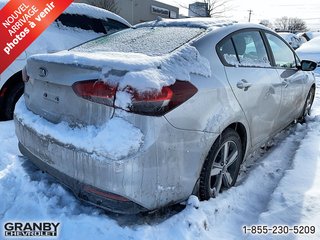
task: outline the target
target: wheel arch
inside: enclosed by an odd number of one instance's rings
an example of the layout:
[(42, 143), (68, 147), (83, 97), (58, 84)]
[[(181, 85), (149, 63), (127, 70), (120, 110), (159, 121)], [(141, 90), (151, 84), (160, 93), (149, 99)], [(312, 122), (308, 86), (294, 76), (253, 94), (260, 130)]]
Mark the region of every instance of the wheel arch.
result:
[(235, 122), (228, 125), (228, 126), (223, 129), (216, 139), (212, 142), (211, 147), (210, 147), (208, 152), (201, 165), (200, 171), (199, 173), (199, 177), (196, 182), (193, 189), (192, 194), (198, 196), (199, 196), (199, 186), (201, 169), (202, 169), (206, 161), (207, 157), (207, 156), (210, 152), (212, 147), (215, 143), (215, 142), (219, 140), (219, 139), (222, 135), (227, 129), (232, 129), (236, 131), (239, 135), (241, 141), (243, 153), (242, 156), (243, 157), (242, 162), (243, 162), (246, 156), (247, 147), (249, 143), (248, 141), (249, 137), (248, 135), (249, 133), (246, 129), (245, 125), (240, 122)]
[(3, 112), (7, 103), (7, 100), (9, 96), (11, 90), (18, 84), (23, 84), (22, 75), (22, 71), (20, 70), (14, 74), (5, 82), (0, 90), (0, 114), (1, 118), (4, 118), (4, 112)]
[(5, 82), (0, 91), (0, 96), (1, 98), (5, 98), (7, 95), (10, 89), (11, 89), (17, 84), (17, 80), (19, 83), (23, 83), (22, 76), (22, 71), (20, 70), (14, 74)]
[(222, 131), (220, 135), (225, 131), (228, 129), (232, 129), (236, 131), (238, 133), (241, 140), (242, 148), (243, 152), (243, 156), (242, 163), (246, 154), (245, 154), (247, 149), (248, 141), (248, 133), (245, 126), (240, 122), (236, 122), (229, 125)]

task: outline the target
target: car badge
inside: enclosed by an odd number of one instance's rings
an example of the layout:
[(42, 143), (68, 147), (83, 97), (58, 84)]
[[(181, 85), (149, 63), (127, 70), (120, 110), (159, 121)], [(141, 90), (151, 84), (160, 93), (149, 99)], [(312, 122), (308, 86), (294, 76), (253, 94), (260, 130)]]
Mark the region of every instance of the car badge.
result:
[(39, 76), (42, 77), (46, 77), (47, 75), (47, 69), (43, 67), (40, 67), (39, 70)]

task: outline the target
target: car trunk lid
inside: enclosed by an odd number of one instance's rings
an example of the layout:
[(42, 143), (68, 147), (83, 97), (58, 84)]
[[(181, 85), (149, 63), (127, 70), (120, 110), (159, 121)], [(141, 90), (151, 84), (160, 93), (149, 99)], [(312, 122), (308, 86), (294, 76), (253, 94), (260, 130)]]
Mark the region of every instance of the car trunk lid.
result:
[(94, 103), (82, 98), (78, 97), (73, 90), (72, 86), (76, 81), (100, 79), (101, 69), (93, 66), (82, 66), (75, 64), (66, 64), (43, 61), (40, 60), (28, 59), (27, 71), (29, 79), (25, 86), (25, 94), (26, 104), (29, 110), (43, 117), (49, 121), (55, 123), (65, 121), (72, 125), (100, 125), (106, 122), (111, 116), (113, 112), (113, 108), (105, 105)]

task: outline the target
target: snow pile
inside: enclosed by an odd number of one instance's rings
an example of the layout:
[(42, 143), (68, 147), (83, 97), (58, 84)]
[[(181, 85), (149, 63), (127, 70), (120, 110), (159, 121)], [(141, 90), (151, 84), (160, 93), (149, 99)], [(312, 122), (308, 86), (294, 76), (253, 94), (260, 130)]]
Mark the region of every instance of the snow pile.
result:
[[(210, 66), (208, 60), (200, 56), (199, 52), (193, 47), (187, 45), (187, 46), (164, 57), (146, 57), (149, 59), (149, 63), (153, 65), (144, 69), (135, 69), (128, 70), (128, 73), (124, 75), (122, 79), (117, 79), (115, 80), (118, 85), (120, 90), (124, 90), (128, 85), (141, 92), (150, 91), (160, 91), (163, 86), (168, 86), (174, 84), (176, 80), (181, 80), (190, 81), (191, 79), (190, 73), (197, 74), (206, 77), (210, 77), (211, 73)], [(113, 82), (113, 78), (104, 73), (104, 80)]]
[(100, 127), (91, 126), (70, 128), (67, 122), (63, 122), (56, 124), (51, 123), (37, 115), (34, 114), (26, 108), (24, 98), (21, 98), (17, 104), (15, 110), (15, 115), (17, 119), (21, 119), (26, 127), (31, 128), (44, 138), (49, 136), (63, 144), (67, 144), (97, 155), (102, 161), (111, 159), (113, 160), (117, 160), (136, 153), (140, 148), (143, 143), (143, 135), (140, 130), (136, 128), (131, 124), (121, 118), (117, 117), (112, 118), (104, 125)]

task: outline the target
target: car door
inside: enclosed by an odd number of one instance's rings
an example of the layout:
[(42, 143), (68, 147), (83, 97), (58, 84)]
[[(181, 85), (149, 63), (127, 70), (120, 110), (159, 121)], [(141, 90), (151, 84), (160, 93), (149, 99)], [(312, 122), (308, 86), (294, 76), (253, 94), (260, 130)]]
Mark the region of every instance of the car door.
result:
[(253, 146), (261, 143), (268, 139), (273, 133), (274, 124), (279, 114), (281, 99), (281, 84), (277, 71), (271, 67), (268, 54), (263, 40), (259, 30), (246, 30), (237, 32), (220, 42), (217, 47), (218, 53), (225, 66), (225, 71), (230, 85), (234, 93), (244, 112), (250, 127), (251, 140)]
[(291, 123), (292, 121), (300, 116), (305, 100), (305, 86), (308, 78), (307, 74), (297, 68), (297, 59), (295, 54), (287, 44), (280, 38), (274, 34), (270, 32), (271, 33), (266, 33), (266, 37), (272, 51), (275, 66), (282, 83), (282, 100), (280, 112), (278, 120), (278, 124), (274, 126), (276, 130), (284, 127)]

